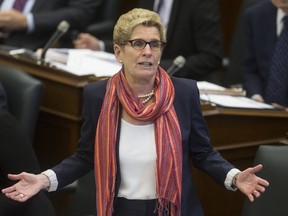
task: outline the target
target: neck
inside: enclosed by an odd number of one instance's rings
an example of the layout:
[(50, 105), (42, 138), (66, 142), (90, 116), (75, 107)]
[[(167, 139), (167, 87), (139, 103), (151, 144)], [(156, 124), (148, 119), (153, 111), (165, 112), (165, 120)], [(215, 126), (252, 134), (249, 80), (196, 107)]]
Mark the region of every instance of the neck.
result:
[(130, 85), (131, 89), (132, 89), (133, 93), (135, 96), (144, 95), (151, 93), (154, 89), (154, 81), (152, 85), (152, 83), (145, 83)]
[(129, 77), (125, 75), (125, 77), (129, 85), (132, 90), (133, 94), (136, 96), (141, 95), (148, 94), (154, 89), (155, 79), (155, 75), (154, 77), (150, 77), (146, 79), (142, 78), (139, 78), (137, 79), (130, 76)]

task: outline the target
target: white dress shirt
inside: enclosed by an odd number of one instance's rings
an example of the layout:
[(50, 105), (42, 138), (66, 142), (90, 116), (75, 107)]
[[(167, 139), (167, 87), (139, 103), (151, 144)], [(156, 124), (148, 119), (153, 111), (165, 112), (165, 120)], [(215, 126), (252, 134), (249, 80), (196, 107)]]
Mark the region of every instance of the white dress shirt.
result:
[[(162, 6), (161, 7), (159, 11), (159, 15), (165, 27), (167, 28), (169, 23), (171, 13), (173, 2), (173, 0), (163, 0)], [(157, 11), (158, 6), (159, 4), (159, 0), (155, 0), (154, 3), (153, 11)]]

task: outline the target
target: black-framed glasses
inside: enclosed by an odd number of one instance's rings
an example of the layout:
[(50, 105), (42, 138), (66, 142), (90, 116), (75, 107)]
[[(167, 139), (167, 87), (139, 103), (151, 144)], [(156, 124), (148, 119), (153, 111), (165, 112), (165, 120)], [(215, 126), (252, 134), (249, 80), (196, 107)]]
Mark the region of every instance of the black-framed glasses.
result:
[(147, 46), (145, 45), (149, 44), (150, 48), (155, 51), (159, 51), (159, 50), (163, 49), (166, 44), (166, 43), (161, 41), (155, 40), (151, 40), (153, 41), (148, 42), (142, 39), (135, 39), (133, 40), (129, 40), (125, 42), (123, 43), (125, 43), (129, 42), (134, 49), (138, 50), (142, 50)]

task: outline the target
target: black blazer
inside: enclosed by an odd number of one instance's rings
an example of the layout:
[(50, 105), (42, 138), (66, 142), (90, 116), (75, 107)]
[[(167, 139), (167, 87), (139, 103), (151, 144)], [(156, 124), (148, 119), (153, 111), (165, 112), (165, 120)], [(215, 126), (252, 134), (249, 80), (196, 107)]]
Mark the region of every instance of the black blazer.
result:
[[(197, 197), (196, 191), (191, 174), (189, 163), (191, 159), (195, 167), (199, 168), (210, 176), (218, 183), (224, 186), (224, 182), (227, 174), (233, 167), (232, 165), (222, 158), (220, 154), (211, 147), (207, 126), (203, 117), (196, 82), (192, 80), (172, 77), (172, 79), (175, 89), (175, 99), (174, 104), (177, 115), (179, 119), (182, 137), (183, 159), (182, 192), (182, 215), (189, 216), (202, 216), (203, 214), (201, 206)], [(79, 146), (75, 154), (61, 162), (61, 163), (52, 168), (56, 174), (59, 184), (58, 189), (74, 181), (88, 172), (94, 167), (94, 144), (96, 128), (106, 88), (107, 80), (90, 84), (84, 87), (83, 124), (81, 131), (81, 137), (79, 142)], [(116, 192), (118, 191), (121, 179), (119, 166), (119, 162), (117, 165)], [(118, 153), (117, 157), (119, 161)]]
[(246, 54), (244, 60), (243, 68), (244, 80), (244, 87), (247, 91), (247, 94), (249, 97), (255, 94), (261, 94), (265, 99), (265, 91), (270, 71), (270, 67), (273, 51), (277, 40), (276, 27), (276, 23), (277, 9), (270, 0), (265, 0), (253, 6), (246, 11), (244, 15), (245, 20), (246, 40)]
[[(170, 66), (175, 58), (180, 55), (184, 56), (186, 59), (186, 63), (184, 67), (174, 75), (176, 76), (200, 80), (206, 79), (214, 72), (222, 67), (222, 37), (219, 13), (219, 5), (218, 0), (174, 0), (171, 13), (170, 20), (167, 31), (167, 44), (164, 49), (161, 61), (161, 65), (166, 69)], [(154, 2), (153, 0), (139, 0), (139, 7), (146, 8), (152, 10)]]
[(10, 34), (9, 38), (3, 41), (4, 45), (15, 47), (22, 47), (34, 50), (38, 48), (42, 48), (47, 42), (51, 36), (56, 30), (58, 25), (62, 20), (67, 20), (70, 24), (70, 30), (76, 29), (82, 32), (85, 28), (93, 19), (94, 14), (96, 11), (97, 6), (99, 6), (102, 0), (40, 0), (36, 0), (31, 12), (34, 16), (35, 32), (28, 34), (26, 30), (24, 31), (16, 31)]

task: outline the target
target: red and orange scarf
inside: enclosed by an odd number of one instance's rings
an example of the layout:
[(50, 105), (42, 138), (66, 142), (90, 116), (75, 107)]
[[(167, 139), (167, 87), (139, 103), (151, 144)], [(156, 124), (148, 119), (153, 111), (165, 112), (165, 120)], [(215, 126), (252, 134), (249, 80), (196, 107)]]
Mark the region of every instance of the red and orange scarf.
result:
[(120, 103), (128, 114), (134, 118), (140, 120), (155, 121), (155, 134), (157, 155), (155, 172), (156, 178), (156, 190), (158, 205), (158, 211), (159, 215), (166, 215), (169, 211), (171, 216), (181, 216), (181, 210), (182, 174), (182, 148), (180, 127), (176, 113), (173, 104), (175, 94), (174, 87), (170, 78), (160, 66), (156, 76), (154, 93), (156, 101), (146, 107), (145, 108), (136, 96), (134, 96), (126, 80), (122, 69), (108, 81), (106, 94), (104, 100), (96, 131), (95, 144), (95, 171), (97, 216), (112, 216), (113, 210), (113, 204), (115, 193), (115, 182), (117, 173), (116, 152), (116, 140), (118, 124)]

